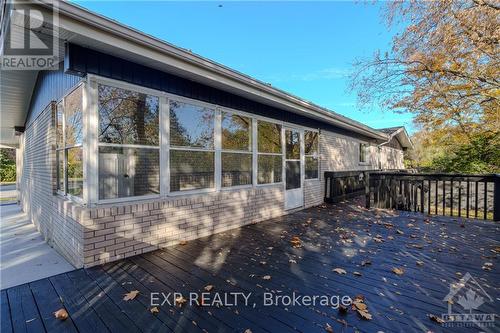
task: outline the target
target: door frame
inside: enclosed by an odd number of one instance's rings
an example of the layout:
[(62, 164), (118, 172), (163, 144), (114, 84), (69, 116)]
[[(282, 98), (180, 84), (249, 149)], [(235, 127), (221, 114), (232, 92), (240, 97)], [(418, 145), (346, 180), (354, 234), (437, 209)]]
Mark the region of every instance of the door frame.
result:
[[(285, 193), (284, 198), (284, 202), (285, 210), (290, 210), (299, 208), (304, 207), (305, 203), (304, 197), (305, 171), (305, 157), (304, 152), (305, 148), (304, 143), (304, 128), (287, 124), (283, 126), (283, 131), (282, 135), (283, 143), (283, 170), (284, 180), (283, 184)], [(286, 153), (286, 130), (299, 132), (300, 156), (299, 160), (300, 166), (300, 188), (289, 190), (286, 189), (287, 180), (286, 179), (286, 164), (287, 160)], [(292, 207), (287, 206), (287, 191), (295, 191), (300, 192), (301, 200), (300, 205), (296, 205)], [(295, 159), (290, 159), (290, 161), (298, 161)]]

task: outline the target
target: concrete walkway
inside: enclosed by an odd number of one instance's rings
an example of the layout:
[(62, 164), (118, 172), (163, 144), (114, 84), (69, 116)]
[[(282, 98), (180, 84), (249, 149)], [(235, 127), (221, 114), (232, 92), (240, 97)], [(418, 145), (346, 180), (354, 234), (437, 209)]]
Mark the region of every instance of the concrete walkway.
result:
[(75, 269), (67, 261), (45, 242), (42, 236), (35, 227), (28, 219), (17, 204), (0, 204), (0, 211), (0, 289), (3, 289), (14, 286), (70, 271)]

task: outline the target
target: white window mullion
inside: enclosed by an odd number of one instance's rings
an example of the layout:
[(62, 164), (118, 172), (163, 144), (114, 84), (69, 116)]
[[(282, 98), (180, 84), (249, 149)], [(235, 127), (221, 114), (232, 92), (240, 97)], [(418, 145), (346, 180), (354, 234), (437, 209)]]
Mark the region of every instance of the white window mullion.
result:
[(159, 117), (160, 124), (160, 196), (166, 196), (169, 192), (170, 179), (169, 156), (169, 100), (165, 97), (160, 97), (160, 119)]
[(221, 154), (222, 140), (222, 126), (221, 121), (222, 123), (222, 118), (220, 108), (217, 107), (215, 113), (215, 186), (217, 191), (221, 190), (222, 168)]
[(82, 140), (83, 158), (83, 202), (88, 205), (89, 203), (89, 178), (92, 171), (89, 167), (90, 154), (89, 153), (89, 129), (90, 125), (89, 118), (89, 114), (88, 110), (90, 110), (89, 101), (89, 97), (88, 84), (84, 83), (83, 87), (82, 96), (82, 118), (83, 136)]
[(252, 118), (252, 183), (255, 187), (258, 183), (258, 132), (257, 120), (254, 118)]
[(88, 80), (86, 87), (86, 94), (88, 98), (88, 108), (85, 112), (88, 114), (86, 118), (88, 130), (87, 135), (87, 145), (88, 147), (87, 152), (86, 167), (88, 171), (87, 184), (88, 200), (89, 206), (98, 203), (98, 171), (99, 173), (98, 164), (99, 159), (98, 142), (98, 130), (99, 126), (98, 105), (98, 94), (97, 83), (93, 80)]

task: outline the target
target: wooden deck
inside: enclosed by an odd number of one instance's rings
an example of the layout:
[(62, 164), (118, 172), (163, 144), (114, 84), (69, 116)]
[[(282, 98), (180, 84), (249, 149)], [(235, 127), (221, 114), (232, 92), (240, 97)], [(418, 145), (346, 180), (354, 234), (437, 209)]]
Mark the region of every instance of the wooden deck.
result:
[[(478, 332), (478, 327), (444, 328), (430, 319), (429, 314), (440, 316), (448, 311), (448, 304), (444, 300), (451, 285), (469, 272), (483, 289), (484, 303), (473, 313), (498, 313), (500, 309), (499, 225), (492, 222), (466, 220), (464, 224), (452, 218), (428, 217), (414, 213), (368, 210), (353, 201), (308, 209), (280, 218), (190, 242), (181, 245), (90, 269), (82, 269), (1, 291), (1, 332), (154, 332), (243, 332), (248, 329), (254, 332), (325, 332), (328, 324), (336, 332)], [(226, 292), (251, 292), (248, 306), (241, 304), (226, 307), (185, 305), (181, 307), (166, 304), (158, 307), (160, 313), (150, 313), (150, 292), (181, 292), (189, 302), (189, 292), (203, 292), (206, 285), (214, 285), (209, 295)], [(263, 306), (264, 292), (280, 295), (316, 295), (363, 296), (373, 320), (364, 320), (349, 306), (347, 314), (327, 306)], [(56, 320), (52, 312), (64, 307), (71, 317), (64, 321)], [(139, 295), (133, 300), (123, 301), (124, 293), (138, 289)], [(293, 236), (299, 236), (302, 246), (294, 248), (290, 242)], [(494, 327), (482, 327), (483, 332), (499, 332), (500, 322)], [(452, 305), (454, 312), (465, 312), (456, 301)], [(404, 269), (403, 276), (392, 272), (394, 267)], [(348, 274), (335, 273), (334, 268), (343, 268)], [(490, 271), (482, 268), (487, 262), (493, 264)]]

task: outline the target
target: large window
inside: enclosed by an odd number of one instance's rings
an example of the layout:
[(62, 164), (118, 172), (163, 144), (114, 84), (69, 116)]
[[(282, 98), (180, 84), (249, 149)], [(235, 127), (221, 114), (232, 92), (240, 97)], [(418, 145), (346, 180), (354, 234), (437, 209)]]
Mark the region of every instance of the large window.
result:
[(258, 183), (263, 184), (281, 182), (282, 180), (282, 173), (283, 169), (282, 152), (281, 125), (263, 121), (258, 121), (257, 135), (258, 139), (257, 146), (258, 144)]
[(56, 116), (56, 146), (57, 188), (58, 192), (80, 198), (83, 198), (83, 163), (82, 130), (83, 126), (82, 117), (82, 85), (80, 85), (62, 99), (57, 105)]
[(367, 155), (368, 145), (364, 143), (360, 143), (359, 146), (359, 162), (362, 163), (366, 163), (367, 161)]
[(221, 112), (221, 143), (222, 147), (221, 158), (221, 168), (222, 172), (221, 183), (221, 187), (226, 187), (248, 185), (252, 185), (252, 120), (251, 118), (228, 112)]
[(170, 192), (189, 190), (215, 188), (215, 151), (214, 142), (215, 110), (207, 107), (171, 100), (169, 108), (170, 120)]
[(319, 175), (318, 154), (319, 147), (318, 136), (318, 132), (305, 130), (304, 133), (304, 143), (305, 165), (305, 179), (317, 179)]
[(160, 194), (159, 137), (159, 97), (105, 85), (98, 85), (98, 102), (99, 124), (98, 136), (99, 146), (99, 200), (127, 197)]

